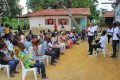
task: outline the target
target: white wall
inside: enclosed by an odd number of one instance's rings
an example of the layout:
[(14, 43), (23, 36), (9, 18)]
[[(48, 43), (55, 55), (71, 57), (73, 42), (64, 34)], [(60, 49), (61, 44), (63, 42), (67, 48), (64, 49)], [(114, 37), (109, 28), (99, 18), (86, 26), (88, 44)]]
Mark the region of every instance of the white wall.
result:
[[(58, 19), (64, 18), (69, 20), (69, 24), (68, 25), (64, 25), (65, 30), (71, 30), (71, 20), (69, 16), (45, 16), (41, 17), (31, 17), (29, 20), (30, 24), (30, 28), (36, 27), (40, 27), (41, 30), (42, 29), (47, 29), (54, 30), (54, 25), (46, 25), (45, 23), (45, 19), (51, 19), (49, 18), (53, 19), (56, 19), (57, 29), (60, 30), (61, 30), (61, 25), (58, 25)], [(40, 23), (40, 26), (39, 25)]]
[(120, 22), (120, 3), (119, 3), (115, 11), (115, 22)]

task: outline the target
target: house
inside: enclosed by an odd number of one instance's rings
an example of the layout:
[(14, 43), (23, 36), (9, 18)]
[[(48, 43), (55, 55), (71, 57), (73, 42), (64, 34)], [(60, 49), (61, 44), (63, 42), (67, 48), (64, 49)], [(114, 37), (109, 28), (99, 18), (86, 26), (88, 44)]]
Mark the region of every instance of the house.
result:
[(111, 26), (113, 24), (115, 17), (115, 11), (109, 11), (102, 15), (103, 18), (105, 18), (105, 23), (107, 26)]
[[(28, 13), (29, 21), (30, 28), (36, 27), (40, 27), (42, 29), (47, 29), (54, 30), (54, 26), (55, 24), (57, 25), (57, 29), (60, 30), (61, 30), (61, 26), (63, 25), (66, 31), (67, 30), (71, 30), (74, 25), (70, 17), (67, 12), (68, 11), (66, 11), (63, 9), (47, 9), (43, 10), (40, 10), (33, 12), (29, 14)], [(83, 28), (81, 27), (86, 27), (87, 23), (87, 16), (91, 15), (90, 14), (90, 9), (88, 8), (69, 8), (69, 11), (75, 19), (81, 30)], [(21, 16), (21, 17), (25, 18), (27, 15), (25, 15)]]
[(116, 8), (115, 11), (109, 11), (102, 15), (102, 17), (106, 18), (105, 19), (105, 24), (109, 26), (112, 25), (113, 22), (120, 22), (120, 3), (119, 3)]
[(115, 22), (120, 22), (120, 3), (119, 3), (116, 8), (115, 17)]

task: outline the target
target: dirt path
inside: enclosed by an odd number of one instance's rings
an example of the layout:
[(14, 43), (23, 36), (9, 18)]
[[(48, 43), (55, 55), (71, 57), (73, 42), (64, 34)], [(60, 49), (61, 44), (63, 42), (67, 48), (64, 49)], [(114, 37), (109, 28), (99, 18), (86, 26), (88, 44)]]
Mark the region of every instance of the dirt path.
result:
[[(110, 45), (107, 46), (107, 56), (105, 59), (101, 53), (100, 53), (97, 58), (96, 55), (90, 56), (86, 55), (88, 54), (87, 52), (87, 48), (88, 46), (86, 42), (81, 43), (78, 47), (78, 45), (75, 45), (73, 48), (66, 50), (64, 55), (61, 55), (61, 57), (56, 66), (50, 66), (50, 65), (46, 67), (47, 69), (47, 75), (50, 79), (51, 80), (120, 80), (120, 60), (116, 58), (117, 59), (113, 59), (109, 57), (112, 50)], [(21, 80), (21, 74), (14, 75), (16, 76), (16, 77), (12, 79), (13, 78), (8, 79), (6, 73), (3, 73), (3, 71), (0, 71), (0, 80)], [(26, 80), (34, 80), (34, 77), (32, 73), (28, 73)], [(38, 80), (41, 80), (39, 77)], [(20, 67), (19, 70), (20, 71), (21, 71)]]

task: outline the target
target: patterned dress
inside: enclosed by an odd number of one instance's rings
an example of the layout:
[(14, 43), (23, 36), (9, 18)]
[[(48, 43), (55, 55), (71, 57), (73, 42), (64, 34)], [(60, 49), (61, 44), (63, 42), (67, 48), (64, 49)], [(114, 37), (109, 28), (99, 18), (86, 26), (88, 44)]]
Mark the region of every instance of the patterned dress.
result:
[(32, 61), (32, 59), (28, 57), (24, 54), (25, 53), (20, 51), (19, 55), (21, 60), (23, 63), (25, 67), (26, 68), (30, 68), (31, 65), (32, 67), (35, 63), (36, 62)]

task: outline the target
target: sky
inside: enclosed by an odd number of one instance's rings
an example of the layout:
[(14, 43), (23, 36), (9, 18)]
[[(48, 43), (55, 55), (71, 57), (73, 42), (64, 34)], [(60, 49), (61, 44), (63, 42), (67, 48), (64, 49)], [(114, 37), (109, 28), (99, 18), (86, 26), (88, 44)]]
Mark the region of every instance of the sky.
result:
[[(108, 11), (111, 11), (112, 9), (111, 4), (102, 4), (100, 3), (107, 2), (114, 2), (116, 0), (98, 0), (99, 2), (99, 6), (98, 4), (97, 9), (104, 8), (104, 9), (108, 9)], [(25, 14), (27, 13), (26, 1), (28, 0), (20, 0), (20, 3), (19, 4), (24, 8), (22, 13)]]

